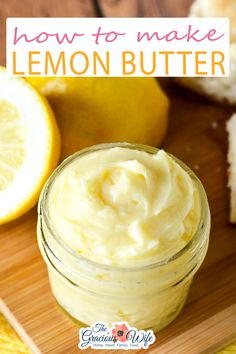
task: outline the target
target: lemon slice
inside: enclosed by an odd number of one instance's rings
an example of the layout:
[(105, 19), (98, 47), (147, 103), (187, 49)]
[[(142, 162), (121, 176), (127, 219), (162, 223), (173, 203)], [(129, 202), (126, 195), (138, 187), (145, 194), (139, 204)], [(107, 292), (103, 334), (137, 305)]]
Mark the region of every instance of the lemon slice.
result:
[(0, 67), (0, 224), (13, 220), (28, 211), (37, 201), (40, 192), (46, 180), (56, 165), (59, 157), (60, 147), (60, 141), (58, 129), (52, 112), (47, 102), (31, 85), (21, 78), (11, 78), (7, 76), (5, 68)]

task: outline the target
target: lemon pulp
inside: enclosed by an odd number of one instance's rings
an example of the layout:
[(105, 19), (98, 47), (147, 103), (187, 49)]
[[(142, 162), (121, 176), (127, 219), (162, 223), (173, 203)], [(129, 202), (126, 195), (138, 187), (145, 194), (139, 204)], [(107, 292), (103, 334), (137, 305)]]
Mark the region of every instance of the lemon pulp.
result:
[(26, 133), (24, 129), (20, 126), (19, 122), (20, 118), (19, 113), (16, 107), (9, 102), (5, 100), (0, 100), (0, 190), (4, 190), (11, 184), (15, 177), (16, 173), (15, 171), (21, 167), (23, 163), (26, 153), (24, 143)]

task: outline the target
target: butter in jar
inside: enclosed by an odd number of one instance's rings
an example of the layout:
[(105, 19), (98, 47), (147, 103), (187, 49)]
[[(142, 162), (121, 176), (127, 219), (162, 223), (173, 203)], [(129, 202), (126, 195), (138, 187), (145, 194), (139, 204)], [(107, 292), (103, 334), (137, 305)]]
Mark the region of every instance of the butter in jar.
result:
[(185, 302), (193, 276), (203, 261), (208, 247), (210, 224), (210, 214), (206, 195), (200, 182), (191, 170), (179, 161), (161, 150), (146, 146), (121, 143), (100, 145), (83, 150), (66, 159), (53, 174), (47, 183), (40, 198), (38, 225), (38, 240), (41, 251), (48, 267), (49, 279), (54, 296), (62, 308), (72, 317), (81, 323), (90, 325), (96, 321), (104, 321), (108, 323), (124, 321), (140, 329), (151, 329), (157, 331), (163, 328), (177, 316)]

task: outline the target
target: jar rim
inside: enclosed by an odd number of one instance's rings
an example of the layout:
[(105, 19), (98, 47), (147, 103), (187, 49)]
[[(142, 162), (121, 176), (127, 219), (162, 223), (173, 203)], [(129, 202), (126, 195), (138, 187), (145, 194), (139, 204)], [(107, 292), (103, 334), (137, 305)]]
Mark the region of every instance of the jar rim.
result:
[[(197, 230), (189, 242), (180, 250), (176, 253), (159, 261), (144, 265), (120, 266), (100, 263), (89, 259), (78, 253), (67, 245), (58, 235), (56, 231), (52, 227), (49, 216), (48, 207), (48, 196), (55, 179), (63, 169), (72, 163), (77, 159), (88, 154), (96, 151), (109, 149), (118, 147), (143, 151), (153, 155), (161, 149), (142, 144), (137, 144), (122, 142), (115, 143), (97, 144), (81, 150), (68, 157), (56, 168), (47, 181), (41, 193), (38, 206), (38, 211), (39, 217), (44, 219), (44, 223), (51, 235), (58, 245), (68, 252), (76, 260), (100, 269), (129, 272), (132, 271), (148, 270), (160, 267), (170, 263), (181, 257), (183, 255), (189, 250), (194, 249), (195, 245), (201, 241), (201, 235), (206, 237), (202, 239), (202, 243), (204, 243), (208, 237), (208, 234), (204, 232), (207, 224), (205, 221), (206, 216), (209, 220), (210, 215), (208, 202), (205, 190), (200, 180), (191, 169), (180, 160), (168, 152), (168, 155), (184, 169), (196, 183), (199, 195), (201, 208), (201, 214)], [(48, 243), (46, 241), (47, 247), (49, 247)]]

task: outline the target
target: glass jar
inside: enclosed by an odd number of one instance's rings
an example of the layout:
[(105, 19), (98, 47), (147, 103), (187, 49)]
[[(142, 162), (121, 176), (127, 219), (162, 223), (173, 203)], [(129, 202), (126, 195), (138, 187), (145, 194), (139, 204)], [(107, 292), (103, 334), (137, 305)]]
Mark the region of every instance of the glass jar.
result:
[(106, 144), (94, 146), (83, 150), (67, 158), (54, 172), (46, 184), (40, 198), (38, 209), (38, 222), (37, 231), (39, 247), (47, 265), (51, 289), (59, 305), (74, 319), (80, 324), (90, 325), (96, 321), (105, 321), (110, 325), (114, 322), (127, 321), (130, 326), (134, 326), (140, 329), (151, 329), (158, 331), (165, 327), (179, 314), (186, 300), (193, 277), (203, 261), (208, 247), (210, 224), (210, 213), (207, 198), (202, 184), (191, 170), (181, 162), (172, 156), (179, 165), (190, 175), (198, 190), (201, 206), (201, 216), (197, 232), (186, 246), (171, 257), (150, 265), (128, 267), (110, 266), (94, 262), (85, 258), (68, 247), (58, 236), (53, 228), (49, 218), (48, 196), (52, 185), (64, 168), (69, 166), (74, 160), (98, 150), (119, 147), (144, 151), (153, 155), (159, 151), (155, 148), (136, 144), (118, 143), (116, 144)]

